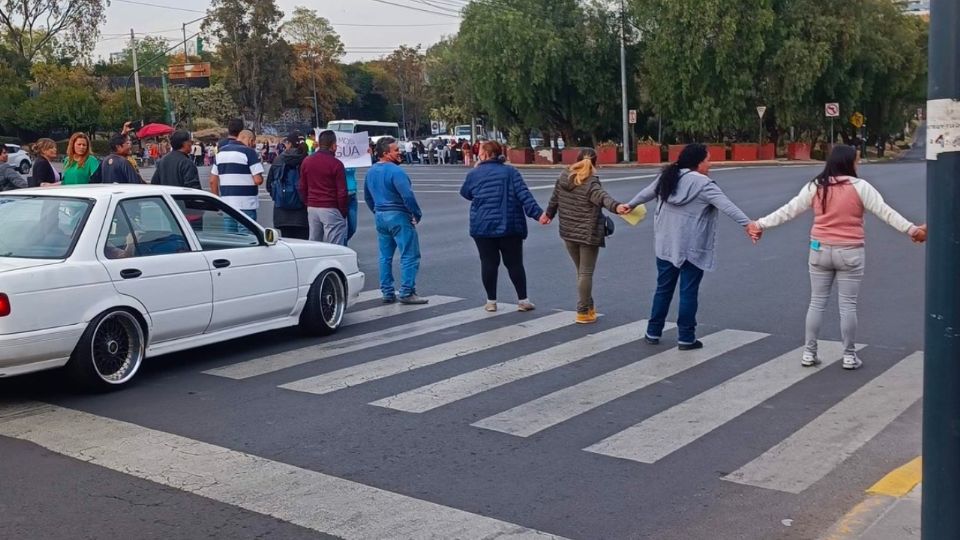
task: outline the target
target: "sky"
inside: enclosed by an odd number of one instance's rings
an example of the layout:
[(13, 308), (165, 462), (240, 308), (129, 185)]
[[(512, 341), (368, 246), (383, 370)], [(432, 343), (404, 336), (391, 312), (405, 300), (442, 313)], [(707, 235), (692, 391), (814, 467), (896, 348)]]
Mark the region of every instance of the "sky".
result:
[[(281, 10), (288, 16), (299, 5), (316, 11), (331, 22), (343, 41), (347, 51), (344, 62), (378, 58), (387, 54), (401, 44), (413, 46), (421, 43), (425, 49), (440, 40), (443, 36), (456, 33), (459, 23), (458, 12), (454, 6), (465, 2), (449, 0), (387, 0), (386, 4), (372, 0), (276, 0)], [(146, 34), (170, 38), (172, 44), (182, 40), (181, 24), (205, 16), (210, 0), (111, 0), (111, 4), (106, 10), (106, 21), (101, 30), (102, 35), (93, 54), (93, 59), (107, 59), (110, 53), (120, 51), (128, 42), (131, 28), (141, 37)], [(199, 30), (200, 22), (187, 26), (188, 36)], [(437, 13), (428, 13), (410, 8), (421, 9)]]

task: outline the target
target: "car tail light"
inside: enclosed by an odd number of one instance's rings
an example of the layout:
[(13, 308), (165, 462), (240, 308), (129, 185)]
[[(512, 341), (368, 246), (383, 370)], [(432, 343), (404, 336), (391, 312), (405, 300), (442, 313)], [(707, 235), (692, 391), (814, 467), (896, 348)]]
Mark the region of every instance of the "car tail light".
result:
[(11, 305), (8, 297), (5, 293), (0, 293), (0, 317), (8, 316), (11, 312)]

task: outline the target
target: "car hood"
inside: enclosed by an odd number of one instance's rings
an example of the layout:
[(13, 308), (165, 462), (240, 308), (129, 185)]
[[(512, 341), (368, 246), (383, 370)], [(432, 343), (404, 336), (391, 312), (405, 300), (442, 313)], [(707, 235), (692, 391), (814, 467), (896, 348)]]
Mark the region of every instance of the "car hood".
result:
[(0, 273), (11, 271), (27, 269), (62, 263), (64, 260), (56, 259), (34, 259), (5, 257), (0, 257)]

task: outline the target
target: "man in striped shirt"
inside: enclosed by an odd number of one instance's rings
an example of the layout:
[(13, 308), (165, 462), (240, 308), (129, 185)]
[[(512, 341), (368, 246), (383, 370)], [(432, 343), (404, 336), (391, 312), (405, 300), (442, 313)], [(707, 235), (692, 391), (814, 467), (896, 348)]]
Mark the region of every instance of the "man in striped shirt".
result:
[(259, 187), (263, 182), (264, 167), (252, 146), (256, 138), (250, 130), (243, 130), (235, 141), (230, 141), (219, 150), (210, 174), (210, 182), (211, 192), (219, 196), (227, 203), (256, 221), (259, 204)]

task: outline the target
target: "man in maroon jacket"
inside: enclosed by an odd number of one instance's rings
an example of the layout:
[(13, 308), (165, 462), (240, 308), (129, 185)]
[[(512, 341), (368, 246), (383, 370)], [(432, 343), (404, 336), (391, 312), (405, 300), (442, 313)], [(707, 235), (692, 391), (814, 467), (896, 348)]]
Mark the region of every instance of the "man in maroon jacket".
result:
[(309, 240), (314, 241), (322, 241), (335, 244), (346, 245), (347, 233), (348, 196), (346, 182), (345, 166), (336, 158), (336, 135), (332, 130), (322, 131), (318, 137), (316, 153), (304, 160), (300, 169), (299, 193), (303, 202), (307, 207), (309, 231)]

